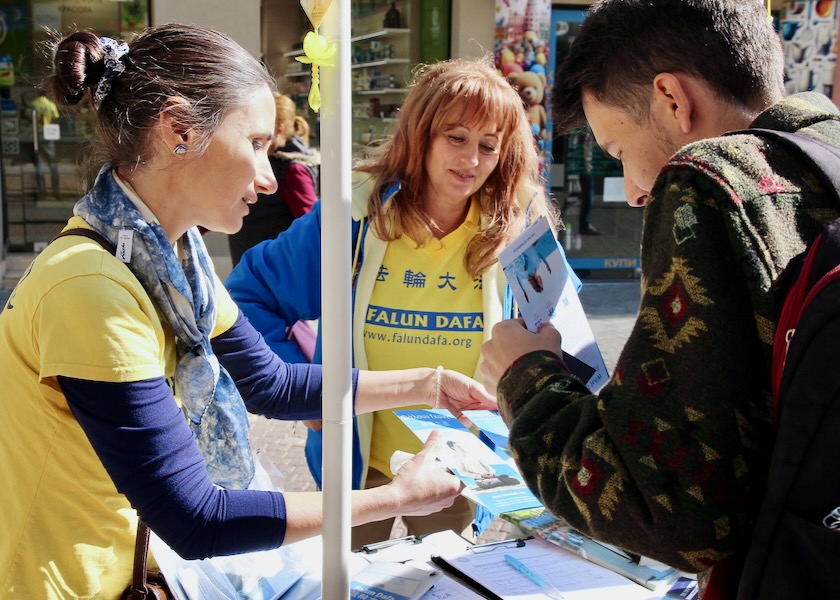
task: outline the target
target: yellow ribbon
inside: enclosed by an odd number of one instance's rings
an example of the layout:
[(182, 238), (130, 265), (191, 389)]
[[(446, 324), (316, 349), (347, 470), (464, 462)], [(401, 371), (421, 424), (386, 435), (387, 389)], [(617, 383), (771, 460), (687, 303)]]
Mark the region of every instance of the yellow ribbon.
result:
[(330, 42), (323, 36), (319, 34), (316, 27), (315, 31), (308, 32), (305, 37), (303, 43), (304, 57), (296, 57), (297, 60), (305, 64), (312, 64), (311, 69), (312, 83), (308, 98), (309, 104), (314, 111), (318, 112), (321, 106), (321, 96), (319, 88), (319, 67), (330, 67), (334, 66), (333, 58), (337, 50), (336, 43)]

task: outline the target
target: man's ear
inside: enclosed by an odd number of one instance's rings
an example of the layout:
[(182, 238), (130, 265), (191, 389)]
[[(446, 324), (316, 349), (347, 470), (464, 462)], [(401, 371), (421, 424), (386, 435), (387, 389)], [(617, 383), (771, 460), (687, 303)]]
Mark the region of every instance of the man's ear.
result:
[(187, 123), (186, 115), (191, 109), (190, 103), (182, 97), (171, 97), (165, 101), (158, 116), (158, 122), (160, 134), (162, 141), (169, 151), (174, 152), (176, 147), (183, 145), (190, 150), (190, 143), (195, 141), (196, 133)]
[(696, 99), (689, 81), (679, 74), (669, 73), (660, 73), (654, 78), (653, 87), (653, 108), (661, 118), (660, 122), (677, 128), (680, 133), (684, 135), (690, 134), (695, 124)]

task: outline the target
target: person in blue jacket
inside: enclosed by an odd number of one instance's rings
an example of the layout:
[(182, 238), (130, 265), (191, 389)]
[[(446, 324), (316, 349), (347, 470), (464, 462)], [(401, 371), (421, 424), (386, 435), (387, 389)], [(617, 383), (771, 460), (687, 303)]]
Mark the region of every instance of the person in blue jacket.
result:
[[(393, 135), (383, 142), (380, 152), (354, 167), (351, 264), (353, 287), (353, 351), (355, 366), (374, 370), (439, 365), (473, 376), (478, 375), (479, 350), (495, 323), (514, 315), (513, 300), (496, 256), (533, 220), (544, 214), (553, 220), (540, 175), (538, 160), (521, 98), (486, 58), (444, 60), (420, 71), (402, 105)], [(284, 233), (247, 251), (225, 282), (233, 298), (270, 345), (285, 361), (305, 360), (287, 330), (299, 320), (315, 320), (321, 316), (321, 208), (319, 204)], [(390, 480), (390, 458), (395, 451), (417, 452), (421, 444), (391, 411), (378, 411), (373, 415), (356, 419), (354, 431), (353, 482), (355, 488), (375, 486)], [(475, 509), (462, 498), (449, 509), (426, 517), (402, 519), (411, 533), (420, 534), (449, 529), (472, 536)], [(316, 484), (321, 485), (321, 438), (318, 423), (309, 423), (306, 458)], [(353, 529), (353, 547), (389, 537), (394, 519)], [(480, 511), (474, 530), (483, 529), (493, 515)], [(313, 361), (320, 362), (320, 337)]]

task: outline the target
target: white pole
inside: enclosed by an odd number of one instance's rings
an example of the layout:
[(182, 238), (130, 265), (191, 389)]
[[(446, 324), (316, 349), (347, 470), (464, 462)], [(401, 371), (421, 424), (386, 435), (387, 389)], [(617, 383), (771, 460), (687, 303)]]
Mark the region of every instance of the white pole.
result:
[(352, 178), (351, 118), (350, 0), (333, 0), (323, 19), (321, 32), (328, 40), (337, 42), (335, 66), (321, 69), (322, 95), (321, 121), (322, 261), (323, 399), (323, 554), (322, 593), (324, 600), (349, 599), (350, 579), (349, 575), (352, 469), (352, 352), (351, 265), (348, 259), (351, 253), (350, 210)]

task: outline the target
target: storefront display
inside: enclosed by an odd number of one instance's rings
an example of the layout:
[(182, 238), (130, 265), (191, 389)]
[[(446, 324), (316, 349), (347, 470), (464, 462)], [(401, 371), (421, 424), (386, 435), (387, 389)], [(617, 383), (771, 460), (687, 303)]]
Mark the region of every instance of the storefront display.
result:
[(38, 251), (59, 232), (72, 213), (72, 207), (86, 188), (83, 178), (91, 175), (80, 173), (79, 153), (93, 133), (91, 107), (80, 106), (78, 110), (62, 112), (49, 98), (40, 84), (49, 72), (48, 54), (45, 50), (49, 37), (48, 30), (64, 31), (70, 28), (89, 29), (109, 37), (124, 38), (148, 25), (148, 1), (102, 2), (95, 0), (70, 0), (51, 2), (32, 0), (0, 4), (0, 116), (0, 148), (2, 159), (2, 185), (4, 209), (4, 238), (8, 251)]
[(352, 71), (353, 125), (352, 135), (354, 154), (363, 156), (367, 146), (388, 135), (391, 124), (396, 121), (396, 113), (407, 91), (407, 83), (411, 78), (412, 65), (417, 63), (418, 57), (412, 54), (412, 36), (418, 35), (419, 31), (408, 0), (354, 0), (352, 7), (351, 67)]
[[(551, 145), (552, 162), (550, 186), (567, 229), (560, 234), (570, 265), (584, 275), (588, 271), (622, 271), (633, 275), (640, 267), (639, 257), (643, 211), (629, 206), (625, 201), (621, 164), (603, 154), (586, 128), (568, 135), (554, 136)], [(585, 16), (585, 8), (555, 8), (551, 12), (551, 35), (549, 47), (549, 95), (557, 66), (566, 58), (573, 39), (577, 36)], [(549, 117), (549, 131), (553, 127)]]
[(528, 113), (536, 143), (540, 151), (541, 163), (546, 179), (550, 177), (549, 166), (551, 162), (551, 130), (549, 126), (547, 92), (549, 84), (549, 69), (552, 59), (549, 47), (551, 12), (551, 0), (496, 0), (496, 25), (494, 55), (496, 66), (519, 92)]
[[(351, 6), (351, 21), (352, 134), (354, 153), (359, 156), (365, 154), (367, 146), (386, 136), (405, 95), (413, 68), (419, 61), (420, 38), (429, 39), (434, 61), (448, 56), (439, 56), (441, 48), (449, 49), (442, 40), (449, 37), (449, 0), (425, 0), (418, 3), (411, 0), (353, 0)], [(283, 77), (279, 78), (280, 87), (296, 101), (299, 114), (308, 119), (312, 133), (310, 145), (318, 146), (318, 115), (306, 104), (311, 87), (311, 69), (296, 59), (304, 54), (300, 43), (295, 43), (292, 48), (282, 52), (282, 62), (270, 54), (266, 58), (269, 65), (281, 62)], [(265, 21), (276, 30), (280, 20), (288, 21), (288, 14), (285, 10), (282, 17), (266, 5), (264, 9)], [(304, 34), (289, 26), (285, 33), (287, 39), (302, 39)], [(414, 14), (413, 9), (418, 7), (420, 15)]]
[(836, 74), (838, 26), (838, 4), (836, 0), (787, 0), (782, 11), (779, 22), (779, 28), (785, 50), (786, 74), (786, 92), (791, 93), (806, 91), (816, 91), (832, 96)]

